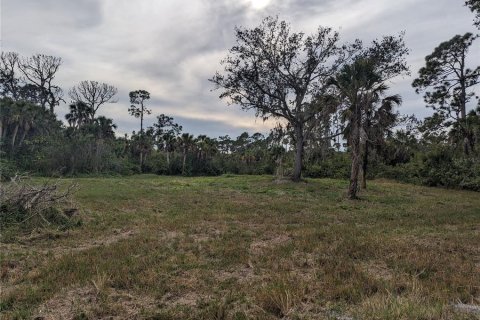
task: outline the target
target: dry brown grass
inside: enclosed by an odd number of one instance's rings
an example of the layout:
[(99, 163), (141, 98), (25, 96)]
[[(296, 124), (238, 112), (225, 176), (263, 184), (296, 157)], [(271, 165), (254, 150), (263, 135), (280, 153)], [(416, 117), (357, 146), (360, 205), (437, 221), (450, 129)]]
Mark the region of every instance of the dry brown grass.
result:
[(52, 319), (300, 319), (477, 319), (474, 306), (480, 305), (480, 200), (477, 193), (419, 187), (383, 181), (373, 182), (360, 201), (349, 201), (342, 198), (345, 182), (333, 180), (313, 180), (300, 184), (287, 183), (277, 184), (269, 177), (174, 178), (169, 177), (140, 176), (128, 178), (94, 179), (77, 179), (80, 189), (76, 199), (85, 218), (83, 226), (63, 232), (33, 234), (14, 243), (1, 243), (1, 316), (5, 319), (44, 317)]

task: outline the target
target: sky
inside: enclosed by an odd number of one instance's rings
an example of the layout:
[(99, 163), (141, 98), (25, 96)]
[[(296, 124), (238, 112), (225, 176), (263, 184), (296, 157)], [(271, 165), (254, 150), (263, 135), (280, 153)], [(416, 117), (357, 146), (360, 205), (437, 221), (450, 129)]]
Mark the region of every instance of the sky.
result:
[[(221, 71), (220, 61), (235, 43), (234, 26), (256, 27), (265, 16), (275, 16), (290, 23), (293, 30), (311, 34), (320, 26), (329, 26), (339, 31), (343, 43), (359, 38), (367, 43), (384, 35), (390, 35), (405, 31), (406, 44), (410, 49), (408, 60), (412, 75), (397, 79), (390, 84), (391, 94), (398, 93), (403, 97), (403, 104), (399, 111), (405, 114), (414, 114), (420, 119), (433, 113), (426, 108), (420, 95), (416, 95), (410, 84), (424, 62), (424, 58), (440, 43), (456, 35), (477, 30), (472, 26), (473, 15), (464, 5), (462, 0), (183, 0), (0, 0), (2, 51), (15, 51), (25, 56), (40, 53), (62, 57), (63, 62), (55, 81), (66, 92), (81, 80), (92, 80), (112, 84), (118, 88), (118, 103), (103, 105), (98, 114), (113, 118), (118, 127), (118, 134), (129, 133), (139, 128), (139, 121), (128, 114), (129, 101), (128, 92), (143, 88), (151, 93), (149, 105), (153, 113), (146, 118), (146, 125), (152, 125), (156, 115), (163, 113), (174, 117), (185, 131), (196, 135), (205, 134), (215, 137), (227, 134), (234, 138), (245, 131), (267, 133), (275, 122), (256, 119), (253, 112), (246, 112), (234, 105), (229, 106), (218, 98), (219, 91), (212, 91), (214, 85), (208, 81), (217, 70)], [(480, 64), (480, 39), (471, 50), (469, 63)], [(56, 107), (56, 114), (62, 119), (67, 111), (67, 104)]]

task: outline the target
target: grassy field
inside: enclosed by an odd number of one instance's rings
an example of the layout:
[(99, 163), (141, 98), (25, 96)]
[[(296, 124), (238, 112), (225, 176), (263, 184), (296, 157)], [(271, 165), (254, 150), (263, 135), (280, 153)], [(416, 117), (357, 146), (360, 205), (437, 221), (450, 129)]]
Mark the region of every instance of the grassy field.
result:
[(362, 201), (345, 200), (346, 181), (311, 179), (304, 183), (276, 183), (268, 176), (177, 177), (136, 176), (125, 178), (77, 178), (80, 188), (75, 197), (84, 224), (68, 231), (45, 230), (13, 238), (4, 236), (1, 246), (1, 318), (74, 319), (359, 319), (479, 319), (472, 306), (461, 308), (457, 304), (480, 305), (480, 193), (445, 190), (381, 181), (371, 182), (368, 190), (361, 193)]

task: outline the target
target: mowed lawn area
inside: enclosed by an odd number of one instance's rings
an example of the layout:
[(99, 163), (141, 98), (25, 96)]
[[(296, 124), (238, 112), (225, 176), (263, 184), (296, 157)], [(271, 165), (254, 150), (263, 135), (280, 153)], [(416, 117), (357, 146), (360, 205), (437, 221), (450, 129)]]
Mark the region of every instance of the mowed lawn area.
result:
[(143, 175), (130, 177), (65, 179), (65, 184), (75, 180), (80, 186), (75, 198), (83, 224), (67, 231), (45, 230), (16, 237), (4, 237), (1, 246), (1, 318), (74, 319), (432, 319), (479, 319), (473, 305), (480, 305), (480, 194), (410, 185), (387, 181), (371, 181), (358, 202), (345, 199), (347, 181), (309, 178), (305, 183), (275, 182), (271, 176), (171, 177)]

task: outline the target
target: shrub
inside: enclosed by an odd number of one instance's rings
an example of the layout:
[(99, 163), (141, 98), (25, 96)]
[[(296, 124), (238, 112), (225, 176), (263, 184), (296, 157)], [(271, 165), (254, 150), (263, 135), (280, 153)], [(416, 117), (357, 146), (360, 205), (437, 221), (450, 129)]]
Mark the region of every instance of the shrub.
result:
[(11, 162), (5, 159), (0, 159), (0, 181), (8, 181), (16, 175), (17, 169), (15, 165)]
[(347, 153), (335, 153), (328, 158), (319, 163), (311, 164), (305, 168), (305, 176), (315, 178), (326, 178), (345, 179), (349, 178), (350, 170), (350, 161)]

